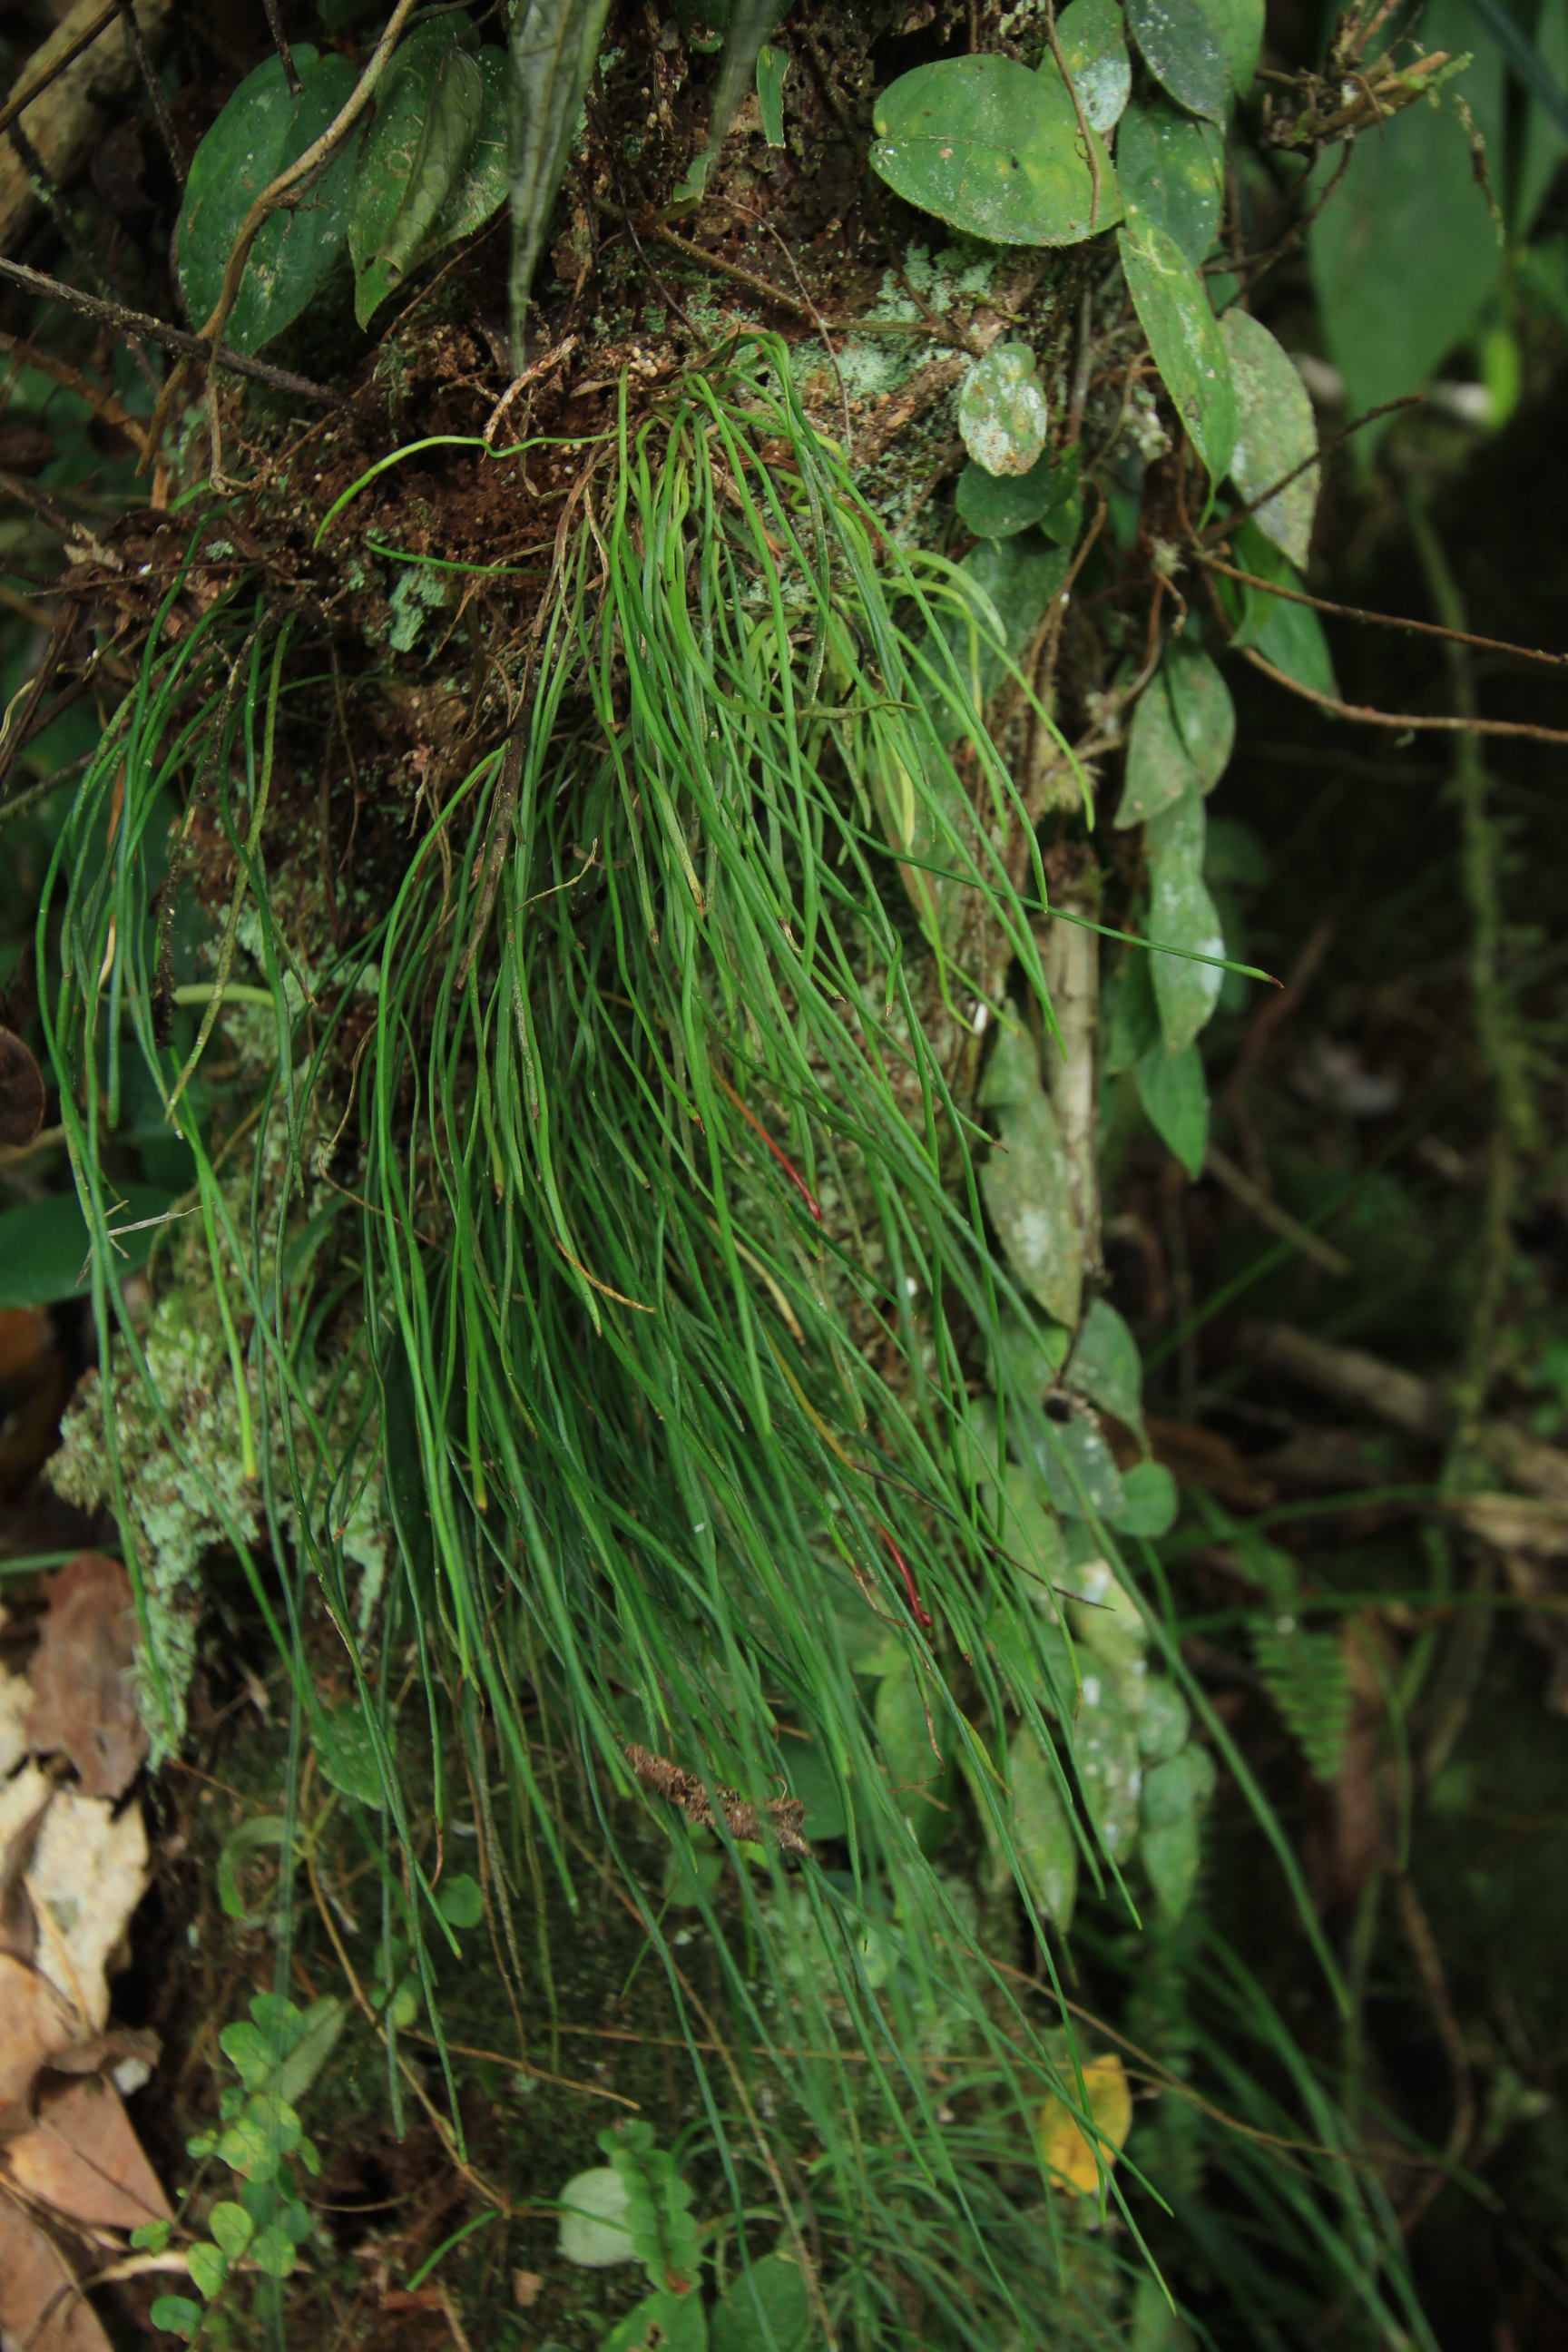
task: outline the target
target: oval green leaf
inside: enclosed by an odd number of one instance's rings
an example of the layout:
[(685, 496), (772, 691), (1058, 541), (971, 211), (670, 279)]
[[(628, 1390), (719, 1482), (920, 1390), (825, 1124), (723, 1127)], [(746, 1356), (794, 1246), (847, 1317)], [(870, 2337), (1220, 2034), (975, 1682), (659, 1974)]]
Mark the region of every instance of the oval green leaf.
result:
[[(306, 43), (292, 51), (303, 89), (293, 99), (276, 55), (243, 80), (199, 145), (192, 163), (175, 235), (178, 278), (187, 316), (199, 327), (214, 310), (239, 229), (257, 195), (329, 127), (355, 86), (355, 68), (341, 56), (321, 57)], [(225, 331), (226, 341), (243, 352), (257, 351), (295, 320), (324, 283), (342, 250), (358, 134), (352, 134), (323, 176), (293, 209), (280, 208), (266, 222), (253, 245), (237, 299)]]
[(446, 18), (430, 21), (411, 34), (392, 68), (355, 175), (349, 210), (349, 244), (356, 272), (355, 317), (363, 327), (417, 264), (479, 227), (498, 210), (506, 196), (507, 58), (500, 47), (485, 47), (474, 58)]
[(1074, 1348), (1068, 1373), (1068, 1384), (1134, 1430), (1142, 1425), (1142, 1365), (1138, 1346), (1124, 1318), (1102, 1297), (1091, 1305)]
[(1202, 1171), (1206, 1147), (1208, 1115), (1206, 1081), (1200, 1052), (1194, 1043), (1173, 1055), (1158, 1044), (1133, 1066), (1140, 1101), (1156, 1132), (1195, 1182)]
[(1225, 951), (1222, 928), (1203, 873), (1206, 817), (1200, 792), (1190, 793), (1147, 826), (1146, 844), (1151, 886), (1149, 929), (1152, 941), (1189, 951), (1183, 955), (1152, 953), (1152, 975), (1167, 1049), (1175, 1054), (1194, 1039), (1213, 1012), (1225, 977), (1221, 966), (1192, 960), (1193, 956), (1222, 957)]
[(1121, 217), (1116, 177), (1109, 154), (1097, 139), (1098, 199), (1070, 93), (1053, 64), (1037, 73), (1005, 57), (974, 56), (921, 67), (894, 82), (877, 106), (871, 161), (879, 176), (903, 198), (963, 231), (1004, 244), (1056, 246), (1079, 242)]
[(1026, 474), (1011, 478), (997, 478), (972, 461), (960, 478), (955, 501), (960, 518), (980, 539), (1006, 540), (1037, 523), (1047, 536), (1063, 547), (1075, 543), (1083, 515), (1078, 449), (1074, 446), (1054, 461), (1047, 451)]
[[(60, 1194), (0, 1213), (0, 1308), (38, 1307), (86, 1295), (91, 1244), (87, 1224), (75, 1194)], [(111, 1232), (124, 1235), (113, 1243), (115, 1272), (127, 1274), (144, 1262), (157, 1229), (144, 1222), (166, 1212), (174, 1196), (158, 1188), (132, 1186), (111, 1220)]]
[[(1310, 401), (1296, 367), (1268, 330), (1240, 308), (1232, 308), (1221, 321), (1237, 404), (1237, 437), (1230, 467), (1232, 480), (1249, 504), (1317, 451), (1317, 436)], [(1314, 464), (1256, 509), (1255, 524), (1297, 565), (1306, 564), (1320, 486), (1320, 468)]]
[(1236, 721), (1233, 700), (1222, 675), (1189, 632), (1167, 646), (1163, 665), (1176, 729), (1204, 793), (1211, 793), (1225, 772), (1234, 747)]
[(1117, 147), (1118, 173), (1127, 220), (1131, 226), (1147, 218), (1163, 229), (1193, 263), (1201, 262), (1212, 248), (1221, 217), (1223, 152), (1220, 135), (1213, 126), (1162, 100), (1128, 113), (1121, 123)]
[(1230, 80), (1218, 25), (1202, 0), (1127, 0), (1127, 22), (1133, 37), (1154, 79), (1186, 109), (1220, 123), (1225, 120), (1229, 100)]
[(1058, 38), (1062, 58), (1088, 121), (1096, 131), (1108, 135), (1122, 115), (1131, 93), (1131, 64), (1116, 0), (1074, 0), (1057, 19)]
[(1134, 304), (1160, 374), (1213, 481), (1218, 482), (1229, 468), (1236, 437), (1236, 411), (1225, 341), (1195, 268), (1167, 232), (1146, 217), (1119, 231), (1121, 257)]
[(713, 2352), (802, 2352), (810, 2331), (810, 2300), (805, 2277), (793, 2251), (782, 2247), (748, 2268), (712, 2311), (710, 2338)]
[(972, 370), (960, 393), (958, 408), (959, 430), (971, 460), (994, 478), (1013, 479), (1029, 473), (1045, 451), (1049, 413), (1033, 351), (1024, 343), (1007, 341), (995, 344)]
[(1076, 1900), (1079, 1864), (1078, 1844), (1057, 1778), (1034, 1732), (1025, 1726), (1015, 1733), (1007, 1751), (1013, 1806), (1011, 1833), (1023, 1881), (1033, 1903), (1064, 1935), (1070, 1927)]
[(1197, 774), (1178, 728), (1170, 696), (1169, 681), (1163, 666), (1136, 704), (1129, 733), (1125, 783), (1114, 824), (1121, 830), (1143, 823), (1170, 807), (1197, 785)]

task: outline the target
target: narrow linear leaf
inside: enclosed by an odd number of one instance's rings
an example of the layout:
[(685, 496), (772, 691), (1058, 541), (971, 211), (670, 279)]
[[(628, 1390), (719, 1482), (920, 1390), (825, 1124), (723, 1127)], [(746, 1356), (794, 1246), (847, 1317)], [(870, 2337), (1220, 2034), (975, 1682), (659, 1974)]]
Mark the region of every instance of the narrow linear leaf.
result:
[(510, 173), (514, 245), (511, 283), (512, 333), (517, 360), (521, 365), (529, 295), (608, 11), (609, 0), (528, 0), (514, 20), (512, 38), (513, 99)]
[(784, 146), (784, 85), (791, 60), (787, 52), (764, 44), (759, 52), (756, 67), (756, 87), (764, 139), (770, 147), (781, 149)]
[[(763, 48), (780, 13), (777, 0), (730, 0), (725, 42), (719, 79), (713, 98), (705, 157), (699, 176), (705, 179), (739, 109), (755, 78)], [(780, 138), (768, 143), (782, 145), (782, 77), (780, 91)]]

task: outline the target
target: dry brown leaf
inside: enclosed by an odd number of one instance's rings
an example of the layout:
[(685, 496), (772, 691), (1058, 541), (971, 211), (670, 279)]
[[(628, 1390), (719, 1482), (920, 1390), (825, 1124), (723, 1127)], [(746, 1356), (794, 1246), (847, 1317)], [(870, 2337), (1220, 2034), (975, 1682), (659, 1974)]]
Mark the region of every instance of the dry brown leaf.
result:
[[(28, 1751), (25, 1718), (33, 1696), (29, 1685), (23, 1676), (0, 1671), (0, 1780), (7, 1780)], [(0, 1627), (5, 1622), (5, 1612), (0, 1608)]]
[(54, 1986), (36, 1969), (12, 1954), (0, 1953), (0, 2131), (13, 2126), (23, 2112), (37, 2075), (54, 2053), (68, 2048), (79, 2034), (79, 2021)]
[(29, 2352), (110, 2352), (110, 2342), (89, 2302), (76, 2293), (73, 2275), (64, 2258), (42, 2228), (19, 2210), (0, 2206), (0, 2325), (5, 2345), (25, 2345)]
[(130, 2123), (113, 2084), (90, 2077), (45, 2094), (35, 2129), (9, 2142), (3, 2153), (11, 2181), (32, 2200), (79, 2226), (129, 2231), (158, 2219), (173, 2219), (172, 2209)]
[(148, 1847), (142, 1811), (134, 1803), (117, 1817), (110, 1802), (64, 1789), (58, 1791), (39, 1830), (26, 1882), (38, 1919), (37, 1965), (75, 2005), (82, 2021), (79, 2034), (104, 2030), (109, 2013), (108, 1972), (148, 1882)]
[(148, 1847), (141, 1809), (132, 1803), (117, 1816), (111, 1803), (56, 1785), (37, 1765), (29, 1765), (0, 1788), (0, 1884), (16, 1879), (30, 1903), (36, 1941), (21, 1957), (35, 1963), (75, 2012), (75, 2023), (64, 2042), (77, 2043), (105, 2028), (109, 2009), (108, 1970), (147, 1884)]
[(76, 1768), (84, 1795), (116, 1799), (126, 1790), (148, 1751), (148, 1738), (137, 1710), (132, 1682), (134, 1615), (131, 1580), (121, 1564), (103, 1555), (83, 1552), (53, 1578), (40, 1640), (26, 1670), (35, 1696), (26, 1721), (30, 1746), (37, 1752), (63, 1751)]
[(5, 2199), (0, 2197), (0, 2328), (7, 2341), (28, 2347), (26, 2352), (111, 2352), (109, 2341), (88, 2301), (75, 2293), (73, 2275), (58, 2248), (35, 2221)]
[(22, 1040), (8, 1029), (0, 1028), (0, 1146), (17, 1148), (29, 1144), (42, 1127), (46, 1103), (45, 1085), (35, 1056)]

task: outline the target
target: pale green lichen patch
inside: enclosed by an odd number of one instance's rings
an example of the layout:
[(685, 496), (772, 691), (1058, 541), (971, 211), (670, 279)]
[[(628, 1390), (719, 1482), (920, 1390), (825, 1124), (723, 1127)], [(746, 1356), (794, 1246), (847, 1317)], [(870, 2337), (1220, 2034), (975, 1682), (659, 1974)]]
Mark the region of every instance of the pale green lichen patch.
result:
[[(142, 1336), (146, 1381), (121, 1349), (110, 1390), (123, 1502), (122, 1530), (133, 1547), (146, 1598), (148, 1648), (139, 1654), (138, 1700), (152, 1742), (153, 1765), (181, 1747), (200, 1614), (200, 1571), (206, 1554), (222, 1546), (267, 1550), (266, 1483), (260, 1469), (247, 1478), (239, 1402), (217, 1301), (193, 1249), (184, 1280), (159, 1297)], [(352, 1454), (347, 1475), (312, 1501), (310, 1535), (321, 1549), (340, 1549), (346, 1567), (358, 1570), (358, 1630), (366, 1632), (385, 1576), (387, 1539), (380, 1474), (372, 1468), (376, 1424), (366, 1420), (356, 1450), (352, 1442), (364, 1399), (364, 1371), (354, 1365), (335, 1390), (331, 1371), (323, 1370), (308, 1391), (312, 1411), (329, 1412), (334, 1457)], [(62, 1499), (89, 1512), (112, 1510), (115, 1499), (103, 1427), (103, 1385), (95, 1371), (82, 1381), (63, 1421), (60, 1447), (48, 1465), (49, 1480)], [(247, 1376), (251, 1430), (270, 1429), (268, 1475), (285, 1537), (298, 1544), (302, 1533), (279, 1407), (263, 1418), (253, 1370)], [(294, 1409), (291, 1433), (294, 1468), (308, 1489), (314, 1455), (306, 1414)]]

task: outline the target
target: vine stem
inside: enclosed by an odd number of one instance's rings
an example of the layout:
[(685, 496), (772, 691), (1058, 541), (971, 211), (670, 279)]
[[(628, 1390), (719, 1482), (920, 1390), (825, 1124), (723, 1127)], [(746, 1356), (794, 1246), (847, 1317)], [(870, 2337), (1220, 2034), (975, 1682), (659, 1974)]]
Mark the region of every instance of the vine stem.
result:
[[(346, 102), (323, 132), (261, 192), (243, 221), (229, 257), (216, 305), (199, 331), (199, 340), (209, 348), (206, 387), (211, 424), (211, 475), (215, 487), (222, 488), (221, 449), (216, 396), (217, 353), (224, 330), (237, 299), (251, 248), (264, 224), (330, 157), (367, 106), (390, 61), (416, 0), (398, 0), (368, 66)], [(182, 360), (165, 383), (148, 430), (143, 470), (158, 446), (177, 392), (186, 373)]]

